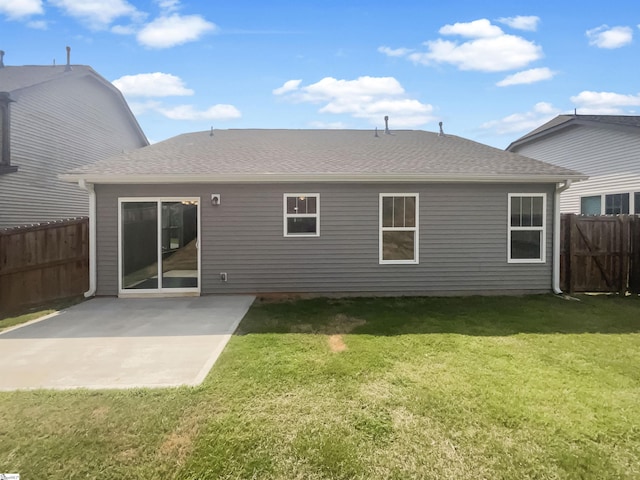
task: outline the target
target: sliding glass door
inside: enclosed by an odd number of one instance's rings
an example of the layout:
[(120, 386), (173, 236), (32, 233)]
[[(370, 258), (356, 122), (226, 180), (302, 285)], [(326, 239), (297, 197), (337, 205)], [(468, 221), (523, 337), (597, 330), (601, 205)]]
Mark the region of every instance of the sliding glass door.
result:
[(119, 200), (120, 292), (154, 293), (159, 292), (199, 292), (199, 254), (198, 235), (199, 203), (198, 199), (190, 198), (134, 199)]

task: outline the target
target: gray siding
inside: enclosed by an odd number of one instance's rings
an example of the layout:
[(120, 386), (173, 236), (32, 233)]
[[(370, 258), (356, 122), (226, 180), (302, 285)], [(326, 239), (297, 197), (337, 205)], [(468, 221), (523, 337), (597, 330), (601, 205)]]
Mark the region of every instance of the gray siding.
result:
[(580, 125), (564, 129), (555, 134), (546, 136), (516, 149), (513, 151), (529, 157), (582, 172), (590, 176), (588, 180), (577, 183), (561, 195), (561, 212), (566, 213), (580, 213), (580, 197), (585, 196), (640, 191), (640, 134), (626, 128), (595, 127)]
[[(416, 294), (491, 292), (543, 292), (551, 289), (552, 250), (553, 185), (416, 184), (394, 185), (370, 184), (284, 184), (236, 185), (97, 185), (98, 231), (98, 295), (117, 295), (117, 206), (119, 197), (198, 196), (202, 199), (201, 214), (202, 294), (277, 292)], [(379, 193), (404, 193), (420, 193), (420, 263), (416, 265), (380, 265), (378, 257), (379, 221)], [(547, 194), (547, 261), (543, 264), (507, 264), (507, 193), (543, 192)], [(283, 237), (283, 193), (320, 193), (320, 237), (310, 238)], [(213, 207), (209, 201), (211, 192), (222, 194), (221, 206)], [(228, 273), (228, 283), (222, 283), (219, 278), (220, 271)]]
[(0, 176), (0, 228), (88, 214), (88, 195), (76, 185), (59, 180), (58, 175), (80, 166), (132, 149), (146, 145), (132, 125), (132, 118), (120, 100), (110, 91), (93, 78), (86, 76), (45, 83), (13, 92), (12, 97), (16, 102), (11, 104), (11, 164), (20, 167), (17, 172)]

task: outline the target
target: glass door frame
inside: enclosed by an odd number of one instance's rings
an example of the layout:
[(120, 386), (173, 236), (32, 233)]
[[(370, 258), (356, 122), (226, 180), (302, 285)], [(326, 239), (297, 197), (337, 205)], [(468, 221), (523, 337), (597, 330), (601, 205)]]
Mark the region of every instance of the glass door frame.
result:
[[(202, 275), (201, 256), (201, 197), (171, 196), (173, 197), (118, 197), (118, 212), (117, 217), (118, 225), (117, 229), (118, 233), (118, 296), (172, 296), (200, 294), (201, 290)], [(157, 255), (158, 274), (159, 287), (150, 289), (127, 289), (123, 288), (123, 220), (122, 215), (123, 203), (132, 203), (156, 202), (157, 211), (157, 238)], [(162, 229), (163, 225), (162, 218), (162, 204), (171, 202), (196, 202), (197, 212), (196, 210), (197, 234), (196, 244), (197, 258), (197, 287), (191, 288), (181, 288), (161, 287), (162, 277)]]

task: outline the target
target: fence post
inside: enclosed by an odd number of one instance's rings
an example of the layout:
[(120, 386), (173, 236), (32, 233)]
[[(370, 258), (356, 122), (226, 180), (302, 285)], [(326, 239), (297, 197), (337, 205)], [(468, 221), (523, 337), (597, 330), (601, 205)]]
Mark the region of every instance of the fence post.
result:
[(618, 293), (624, 295), (628, 290), (628, 284), (630, 264), (630, 232), (629, 225), (630, 217), (626, 215), (622, 215), (619, 217), (620, 229), (620, 269)]
[(568, 258), (567, 267), (567, 285), (569, 294), (574, 294), (574, 273), (576, 270), (576, 257), (573, 255), (576, 250), (574, 243), (575, 236), (574, 234), (575, 214), (571, 213), (567, 215), (567, 218), (566, 249), (566, 254)]
[(630, 256), (629, 279), (629, 291), (633, 294), (640, 294), (640, 217), (636, 216), (630, 218)]

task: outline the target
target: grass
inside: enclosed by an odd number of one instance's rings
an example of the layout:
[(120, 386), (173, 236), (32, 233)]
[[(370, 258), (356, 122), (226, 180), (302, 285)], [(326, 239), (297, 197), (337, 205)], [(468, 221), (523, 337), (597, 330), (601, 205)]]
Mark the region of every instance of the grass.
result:
[(115, 391), (44, 391), (0, 393), (0, 471), (21, 472), (22, 478), (339, 479), (363, 478), (418, 479), (638, 479), (640, 470), (640, 298), (583, 297), (581, 302), (565, 301), (548, 295), (518, 298), (457, 298), (321, 299), (256, 303), (200, 388)]
[(31, 308), (24, 312), (4, 317), (0, 316), (0, 332), (7, 329), (39, 318), (50, 314), (76, 304), (82, 301), (82, 297), (72, 297), (74, 298), (65, 299), (52, 303), (44, 307), (43, 306)]

